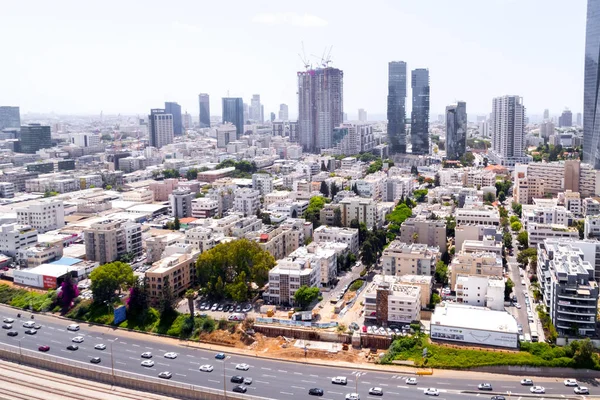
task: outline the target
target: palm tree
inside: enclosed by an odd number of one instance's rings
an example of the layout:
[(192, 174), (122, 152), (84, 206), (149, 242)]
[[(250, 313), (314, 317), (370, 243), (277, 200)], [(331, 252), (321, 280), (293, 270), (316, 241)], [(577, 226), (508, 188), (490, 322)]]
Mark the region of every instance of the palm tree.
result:
[(194, 305), (195, 291), (192, 289), (188, 289), (185, 293), (185, 297), (188, 301), (188, 306), (190, 313), (191, 318), (195, 317), (194, 316)]

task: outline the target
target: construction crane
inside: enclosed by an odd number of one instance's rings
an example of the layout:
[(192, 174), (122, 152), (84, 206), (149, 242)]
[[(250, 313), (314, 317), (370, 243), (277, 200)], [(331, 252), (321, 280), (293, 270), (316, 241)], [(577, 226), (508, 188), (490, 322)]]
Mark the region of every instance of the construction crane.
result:
[(300, 58), (303, 63), (305, 70), (308, 70), (311, 66), (305, 53), (304, 44), (302, 41), (302, 54), (298, 53), (299, 58)]
[(327, 51), (327, 48), (325, 48), (322, 55), (320, 56), (313, 54), (311, 54), (311, 56), (318, 60), (318, 64), (323, 68), (328, 68), (330, 63), (332, 63), (331, 57), (331, 53), (333, 46), (334, 45), (330, 46), (329, 51)]

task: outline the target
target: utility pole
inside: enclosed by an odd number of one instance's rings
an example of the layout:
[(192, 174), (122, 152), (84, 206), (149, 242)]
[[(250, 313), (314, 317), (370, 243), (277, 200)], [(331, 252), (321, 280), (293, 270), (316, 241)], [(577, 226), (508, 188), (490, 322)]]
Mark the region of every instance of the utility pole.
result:
[(110, 345), (111, 359), (111, 369), (112, 371), (113, 385), (115, 380), (114, 367), (113, 349), (113, 344), (112, 341)]
[(226, 361), (231, 357), (227, 356), (223, 359), (223, 385), (224, 395), (225, 399), (227, 399), (226, 388), (226, 378), (225, 365)]

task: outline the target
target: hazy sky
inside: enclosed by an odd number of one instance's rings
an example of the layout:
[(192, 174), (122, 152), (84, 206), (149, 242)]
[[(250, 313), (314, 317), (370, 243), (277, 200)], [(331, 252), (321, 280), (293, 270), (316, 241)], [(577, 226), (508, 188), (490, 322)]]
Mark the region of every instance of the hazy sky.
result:
[[(190, 113), (198, 115), (198, 93), (207, 92), (211, 97), (211, 114), (220, 116), (222, 96), (241, 96), (248, 104), (252, 94), (260, 93), (266, 117), (282, 103), (288, 103), (292, 115), (297, 114), (296, 73), (304, 68), (300, 56), (302, 40), (307, 55), (316, 65), (326, 48), (332, 47), (332, 65), (344, 70), (344, 108), (352, 119), (360, 108), (365, 108), (369, 114), (386, 114), (387, 66), (392, 59), (406, 61), (409, 69), (429, 67), (431, 80), (431, 116), (434, 120), (446, 105), (458, 99), (466, 101), (469, 114), (490, 113), (492, 97), (505, 94), (522, 95), (529, 114), (541, 114), (545, 107), (556, 115), (566, 106), (579, 113), (582, 109), (582, 98), (586, 0), (420, 0), (370, 1), (342, 0), (263, 1), (259, 0), (122, 1), (3, 0), (1, 4), (0, 20), (1, 54), (0, 105), (18, 105), (25, 112), (132, 114), (147, 114), (150, 108), (162, 107), (165, 101), (177, 101)], [(410, 81), (408, 103), (410, 108)]]

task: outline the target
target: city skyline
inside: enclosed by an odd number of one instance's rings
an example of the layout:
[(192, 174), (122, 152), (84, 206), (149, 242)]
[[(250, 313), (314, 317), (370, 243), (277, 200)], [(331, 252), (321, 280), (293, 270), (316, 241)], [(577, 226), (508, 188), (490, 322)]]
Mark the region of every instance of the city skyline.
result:
[[(32, 112), (68, 114), (144, 114), (149, 109), (167, 101), (177, 101), (189, 114), (198, 115), (197, 93), (210, 93), (214, 115), (219, 115), (221, 97), (241, 97), (248, 103), (253, 93), (259, 93), (267, 115), (282, 103), (289, 104), (291, 119), (297, 115), (295, 73), (304, 69), (299, 54), (304, 41), (307, 56), (315, 67), (323, 50), (333, 45), (331, 66), (345, 70), (345, 111), (353, 120), (359, 108), (368, 109), (371, 116), (385, 116), (387, 89), (387, 63), (394, 60), (407, 60), (408, 69), (429, 68), (432, 78), (431, 113), (442, 114), (447, 104), (460, 99), (469, 102), (472, 115), (490, 113), (493, 97), (519, 92), (528, 103), (528, 115), (541, 114), (546, 107), (556, 116), (567, 106), (576, 113), (583, 109), (583, 54), (585, 29), (585, 2), (578, 2), (567, 9), (560, 1), (548, 1), (543, 5), (500, 1), (480, 2), (464, 0), (458, 6), (436, 2), (434, 7), (421, 4), (376, 2), (368, 8), (341, 18), (337, 6), (307, 2), (306, 13), (283, 8), (279, 3), (264, 2), (252, 7), (243, 3), (232, 19), (232, 31), (205, 42), (200, 39), (218, 27), (216, 15), (222, 15), (224, 5), (212, 4), (201, 12), (207, 16), (200, 24), (184, 15), (193, 13), (200, 6), (190, 2), (156, 16), (148, 12), (153, 7), (138, 7), (134, 4), (123, 5), (118, 16), (110, 11), (110, 5), (92, 5), (84, 15), (78, 7), (52, 6), (39, 2), (27, 5), (10, 3), (1, 17), (0, 32), (19, 37), (19, 43), (8, 42), (6, 50), (16, 62), (6, 66), (6, 73), (14, 78), (0, 82), (0, 103), (20, 106), (23, 114)], [(130, 59), (133, 52), (144, 52), (158, 42), (186, 56), (186, 62), (177, 64), (178, 76), (162, 79), (168, 58), (139, 68), (137, 63), (113, 63), (114, 58)], [(395, 35), (409, 34), (415, 27), (425, 27), (417, 38), (398, 46), (379, 46), (380, 38), (392, 33), (391, 19), (403, 21)], [(242, 70), (236, 63), (206, 63), (205, 54), (226, 59), (238, 51), (248, 61)], [(468, 23), (458, 25), (448, 16), (459, 11)], [(232, 40), (242, 30), (247, 40), (241, 46)], [(353, 32), (351, 20), (366, 25), (360, 32)], [(505, 23), (509, 17), (513, 32), (498, 28)], [(368, 57), (355, 57), (364, 48), (371, 50)], [(558, 59), (552, 53), (558, 46), (565, 51)], [(270, 46), (253, 46), (248, 44), (261, 43), (268, 38)], [(561, 96), (547, 96), (548, 87)], [(113, 22), (111, 31), (104, 29), (109, 20)], [(546, 23), (532, 24), (532, 16)], [(498, 16), (492, 20), (480, 16), (490, 14)], [(447, 47), (443, 43), (459, 43)]]

